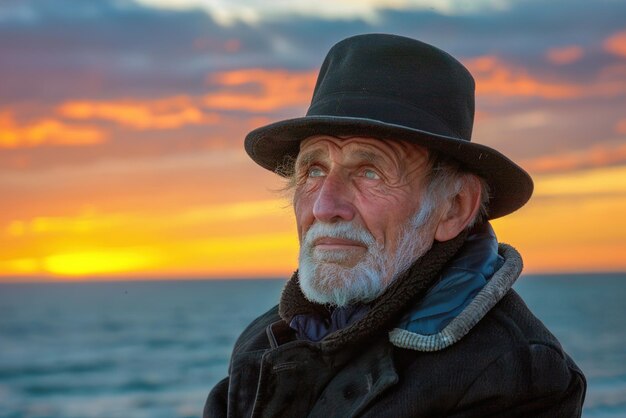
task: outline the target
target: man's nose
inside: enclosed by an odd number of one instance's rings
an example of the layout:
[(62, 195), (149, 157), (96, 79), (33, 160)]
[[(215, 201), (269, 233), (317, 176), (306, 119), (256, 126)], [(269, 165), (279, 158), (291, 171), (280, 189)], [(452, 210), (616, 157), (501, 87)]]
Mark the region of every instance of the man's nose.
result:
[(335, 173), (330, 173), (324, 178), (324, 182), (319, 190), (314, 203), (313, 212), (314, 217), (319, 221), (325, 222), (350, 221), (354, 218), (355, 210), (352, 200), (352, 194), (350, 193), (349, 186), (345, 180)]

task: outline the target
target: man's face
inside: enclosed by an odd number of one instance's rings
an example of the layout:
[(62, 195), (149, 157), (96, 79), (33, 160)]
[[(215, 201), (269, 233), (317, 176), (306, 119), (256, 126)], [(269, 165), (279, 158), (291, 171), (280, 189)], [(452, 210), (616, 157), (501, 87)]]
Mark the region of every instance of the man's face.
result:
[[(301, 248), (300, 259), (300, 275), (306, 286), (325, 286), (328, 290), (352, 285), (348, 281), (355, 281), (361, 278), (350, 276), (365, 274), (360, 270), (364, 265), (366, 270), (376, 270), (384, 276), (377, 279), (383, 288), (392, 281), (397, 269), (392, 264), (397, 263), (398, 255), (407, 244), (407, 236), (416, 234), (411, 221), (419, 209), (428, 170), (428, 152), (422, 147), (399, 141), (387, 141), (361, 137), (339, 138), (327, 136), (314, 136), (303, 141), (295, 168), (297, 182), (294, 199), (294, 206)], [(428, 224), (420, 228), (420, 247), (426, 242), (428, 247), (433, 243), (434, 229)], [(412, 246), (410, 250), (413, 254), (402, 254), (413, 262), (425, 249)]]

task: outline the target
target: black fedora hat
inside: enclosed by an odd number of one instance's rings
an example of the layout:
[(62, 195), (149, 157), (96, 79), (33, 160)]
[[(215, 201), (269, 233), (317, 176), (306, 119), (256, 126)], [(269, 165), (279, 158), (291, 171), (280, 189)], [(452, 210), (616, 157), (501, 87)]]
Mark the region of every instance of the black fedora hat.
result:
[(415, 143), (457, 160), (466, 169), (485, 178), (490, 187), (489, 218), (494, 219), (515, 211), (527, 202), (533, 192), (533, 181), (526, 172), (501, 153), (487, 146), (471, 142), (474, 113), (474, 80), (468, 70), (449, 54), (428, 44), (401, 36), (382, 34), (368, 34), (347, 38), (331, 48), (320, 70), (307, 116), (277, 122), (254, 130), (245, 137), (245, 149), (252, 159), (263, 167), (284, 175), (279, 169), (285, 162), (296, 158), (302, 140), (313, 135), (361, 135), (387, 140), (400, 140)]

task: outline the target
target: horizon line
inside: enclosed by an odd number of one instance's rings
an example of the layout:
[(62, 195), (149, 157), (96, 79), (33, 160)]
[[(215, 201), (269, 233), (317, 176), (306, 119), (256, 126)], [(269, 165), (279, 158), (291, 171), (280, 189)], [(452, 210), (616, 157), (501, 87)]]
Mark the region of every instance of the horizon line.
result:
[[(39, 284), (62, 283), (103, 283), (126, 282), (188, 282), (211, 281), (266, 281), (270, 280), (283, 281), (289, 280), (291, 276), (202, 276), (164, 277), (155, 276), (135, 277), (108, 277), (104, 276), (86, 277), (39, 277), (35, 276), (21, 277), (4, 277), (0, 276), (0, 285), (5, 284)], [(562, 272), (536, 272), (522, 273), (519, 277), (539, 277), (543, 276), (552, 277), (559, 277), (570, 276), (574, 277), (589, 276), (626, 276), (626, 270), (608, 270), (604, 271)]]

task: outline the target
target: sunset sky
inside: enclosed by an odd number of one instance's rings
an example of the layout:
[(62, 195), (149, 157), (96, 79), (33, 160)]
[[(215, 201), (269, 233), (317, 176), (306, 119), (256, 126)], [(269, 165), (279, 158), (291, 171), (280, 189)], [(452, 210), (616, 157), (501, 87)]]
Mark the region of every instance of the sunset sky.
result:
[(626, 2), (570, 0), (439, 0), (274, 0), (3, 0), (0, 8), (0, 276), (2, 281), (160, 278), (287, 277), (297, 266), (297, 239), (290, 204), (279, 192), (281, 179), (253, 163), (242, 149), (246, 132), (269, 122), (305, 114), (322, 57), (334, 43), (350, 35), (372, 32), (394, 33), (420, 39), (452, 53), (470, 69), (477, 81), (477, 112), (473, 140), (496, 148), (528, 170), (535, 180), (535, 195), (523, 209), (492, 223), (500, 240), (516, 246), (524, 256), (526, 273), (626, 271)]

